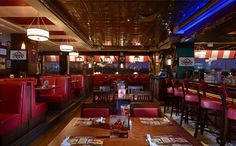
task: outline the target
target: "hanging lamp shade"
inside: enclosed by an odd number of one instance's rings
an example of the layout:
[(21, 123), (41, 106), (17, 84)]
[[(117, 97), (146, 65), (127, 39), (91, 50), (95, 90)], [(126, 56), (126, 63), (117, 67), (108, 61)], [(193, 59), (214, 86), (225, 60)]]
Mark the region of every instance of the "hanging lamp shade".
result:
[(69, 55), (70, 56), (78, 57), (79, 55), (79, 53), (77, 52), (70, 52)]
[(49, 37), (49, 31), (39, 28), (28, 28), (27, 31), (27, 37), (32, 40), (39, 41), (47, 41)]
[(73, 51), (73, 46), (71, 45), (60, 45), (60, 50), (64, 52), (69, 52)]

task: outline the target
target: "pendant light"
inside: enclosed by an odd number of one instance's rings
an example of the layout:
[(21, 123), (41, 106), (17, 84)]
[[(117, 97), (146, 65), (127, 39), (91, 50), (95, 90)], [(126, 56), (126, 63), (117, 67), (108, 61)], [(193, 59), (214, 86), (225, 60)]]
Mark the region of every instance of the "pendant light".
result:
[[(42, 17), (38, 16), (40, 17), (35, 17), (29, 26), (29, 28), (27, 30), (27, 37), (32, 40), (37, 41), (47, 41), (49, 38), (49, 32)], [(37, 22), (37, 26), (33, 27), (31, 26), (36, 20)], [(40, 23), (41, 21), (43, 24), (42, 26)]]

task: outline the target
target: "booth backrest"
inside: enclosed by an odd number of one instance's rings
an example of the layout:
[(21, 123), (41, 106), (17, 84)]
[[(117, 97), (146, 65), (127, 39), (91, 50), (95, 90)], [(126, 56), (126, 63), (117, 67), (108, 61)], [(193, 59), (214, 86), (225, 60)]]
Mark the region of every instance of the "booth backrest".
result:
[(42, 97), (44, 95), (63, 95), (67, 98), (69, 98), (70, 94), (70, 84), (69, 86), (70, 77), (68, 76), (44, 76), (40, 77), (41, 84), (43, 84), (43, 81), (46, 80), (49, 82), (49, 85), (55, 85), (55, 88), (52, 90), (48, 92), (42, 93), (41, 92)]
[[(84, 88), (84, 76), (82, 75), (71, 75), (71, 79), (72, 83), (71, 84), (71, 88), (82, 89)], [(73, 82), (74, 81), (76, 82)]]
[(4, 81), (5, 82), (0, 81), (0, 113), (19, 114), (21, 114), (21, 121), (25, 123), (26, 122), (28, 121), (28, 116), (27, 95), (26, 82)]

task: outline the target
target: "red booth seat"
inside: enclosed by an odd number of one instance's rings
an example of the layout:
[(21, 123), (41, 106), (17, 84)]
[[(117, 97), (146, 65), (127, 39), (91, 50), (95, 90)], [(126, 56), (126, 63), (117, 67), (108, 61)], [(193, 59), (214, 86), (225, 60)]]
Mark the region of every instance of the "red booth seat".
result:
[[(3, 81), (5, 82), (0, 82), (0, 133), (1, 141), (0, 139), (1, 144), (0, 145), (8, 145), (11, 141), (16, 139), (18, 135), (17, 134), (16, 129), (20, 129), (24, 127), (25, 126), (21, 126), (27, 124), (28, 118), (27, 96), (26, 87), (26, 83), (24, 82), (14, 82)], [(15, 132), (16, 134), (15, 135), (9, 134)], [(11, 135), (10, 137), (8, 136)]]
[(30, 115), (29, 119), (31, 120), (32, 118), (36, 118), (36, 117), (46, 113), (47, 109), (47, 103), (43, 102), (36, 102), (35, 86), (37, 83), (37, 79), (35, 78), (3, 78), (5, 79), (1, 79), (0, 81), (17, 82), (27, 82), (27, 89), (30, 89), (27, 91), (31, 91), (26, 93), (30, 93), (29, 94), (27, 98), (29, 102), (30, 100), (30, 106), (29, 106), (30, 108), (28, 112), (31, 113), (28, 115)]
[(43, 102), (44, 101), (52, 103), (64, 103), (68, 101), (69, 101), (70, 97), (70, 84), (69, 86), (70, 77), (68, 76), (42, 76), (40, 79), (42, 84), (44, 80), (47, 80), (49, 83), (49, 85), (54, 85), (55, 87), (55, 88), (49, 91), (41, 92), (40, 94), (40, 98)]

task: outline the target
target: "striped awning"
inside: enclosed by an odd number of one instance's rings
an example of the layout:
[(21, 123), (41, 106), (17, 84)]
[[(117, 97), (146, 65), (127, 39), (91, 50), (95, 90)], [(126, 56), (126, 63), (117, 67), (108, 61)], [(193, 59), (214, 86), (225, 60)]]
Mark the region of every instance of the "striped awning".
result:
[(45, 61), (50, 62), (58, 62), (59, 60), (59, 55), (48, 55), (46, 56), (45, 57)]
[(204, 58), (219, 59), (234, 59), (235, 57), (235, 53), (236, 51), (234, 50), (195, 50), (194, 53), (195, 58)]

